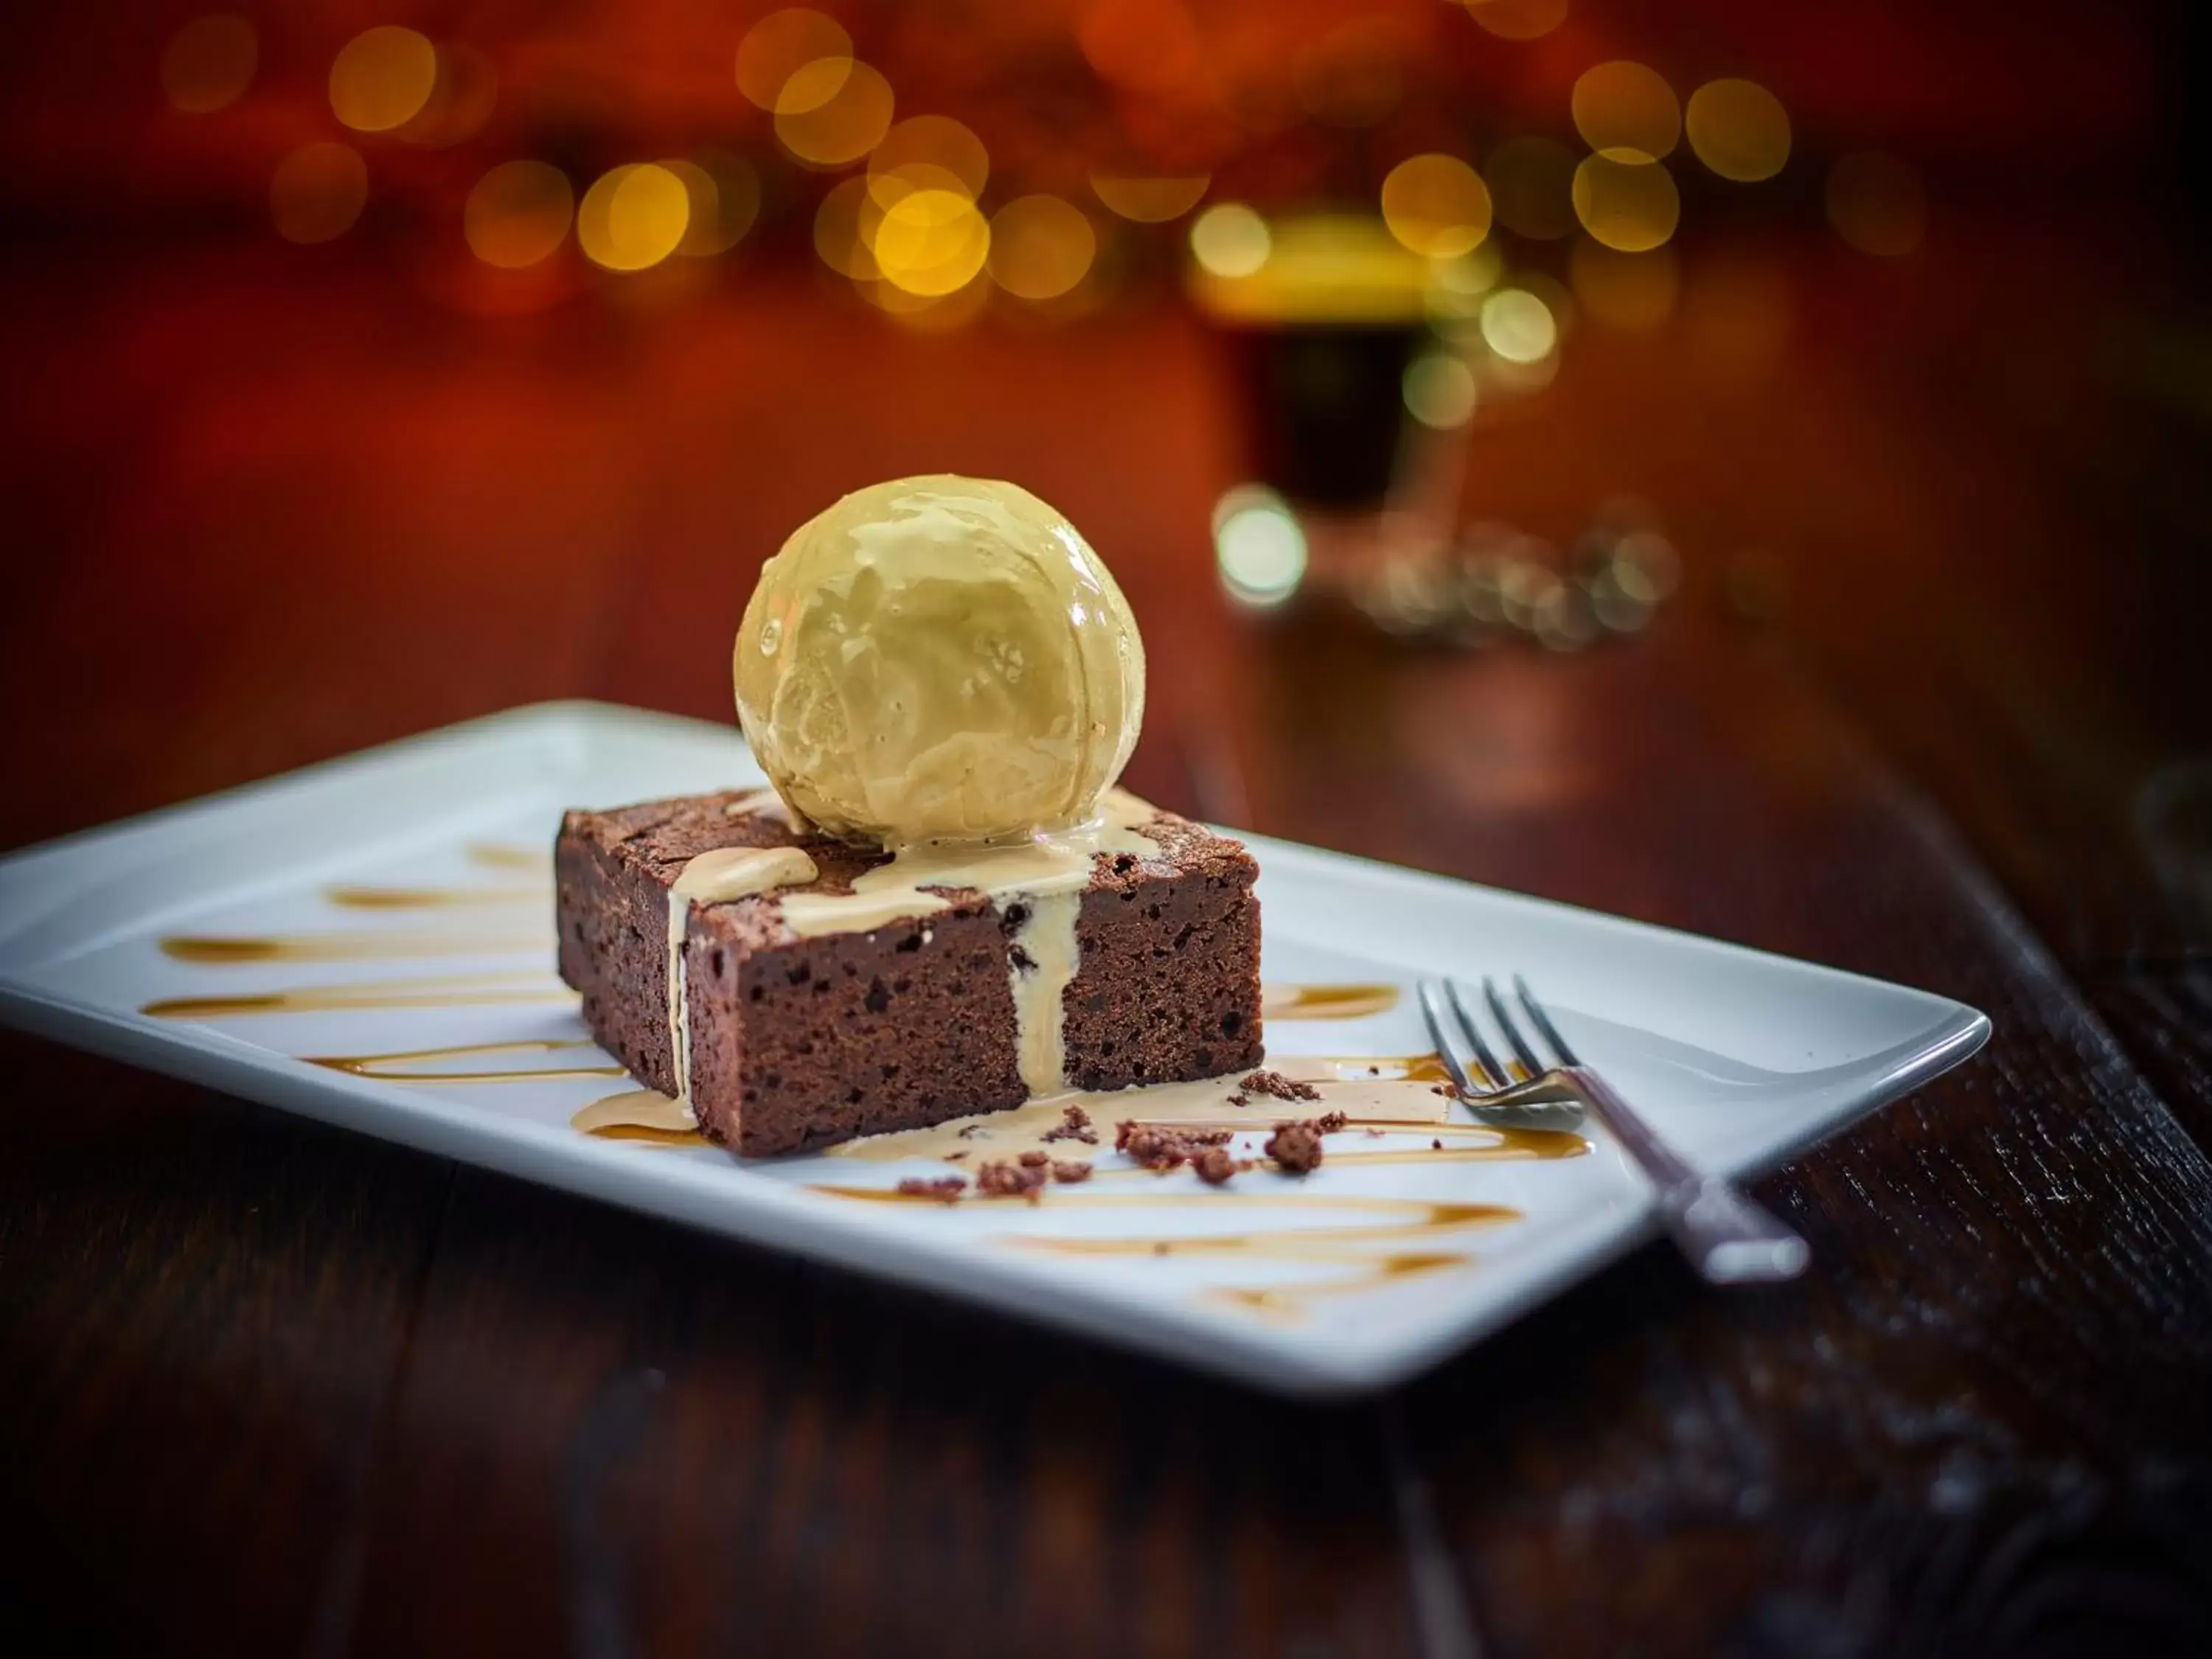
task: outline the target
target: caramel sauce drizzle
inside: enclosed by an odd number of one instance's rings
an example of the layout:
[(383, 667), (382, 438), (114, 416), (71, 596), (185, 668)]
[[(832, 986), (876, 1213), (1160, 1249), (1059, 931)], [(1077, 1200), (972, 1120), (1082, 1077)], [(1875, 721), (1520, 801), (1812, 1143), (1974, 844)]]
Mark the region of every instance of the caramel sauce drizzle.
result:
[(626, 1068), (616, 1064), (534, 1068), (407, 1070), (415, 1062), (522, 1052), (545, 1053), (595, 1047), (590, 1039), (539, 1039), (447, 1047), (349, 1056), (302, 1056), (306, 1063), (358, 1076), (404, 1083), (490, 1083), (623, 1076)]
[[(1419, 1200), (1396, 1200), (1422, 1212), (1408, 1221), (1339, 1227), (1294, 1228), (1259, 1234), (1214, 1235), (1135, 1238), (1003, 1235), (999, 1242), (1052, 1253), (1082, 1255), (1205, 1255), (1312, 1254), (1299, 1259), (1341, 1260), (1345, 1246), (1400, 1241), (1462, 1228), (1498, 1226), (1522, 1219), (1522, 1212), (1509, 1206), (1484, 1204), (1425, 1203)], [(1328, 1198), (1276, 1198), (1260, 1194), (1239, 1200), (1240, 1207), (1272, 1203), (1300, 1209), (1330, 1206)], [(1091, 1203), (1132, 1202), (1152, 1207), (1161, 1200), (1104, 1194), (1090, 1199)], [(1353, 1200), (1346, 1207), (1358, 1206), (1362, 1200)], [(1083, 1194), (1067, 1195), (1082, 1203)]]
[(1352, 1019), (1384, 1012), (1396, 1006), (1401, 999), (1401, 988), (1392, 984), (1299, 984), (1284, 983), (1262, 986), (1262, 1018), (1273, 1020)]
[(422, 888), (336, 885), (324, 889), (326, 902), (343, 908), (376, 910), (428, 909), (505, 904), (544, 904), (551, 889), (543, 884), (526, 886), (503, 884), (481, 887)]
[[(1040, 1143), (1069, 1103), (1083, 1103), (1109, 1146), (1116, 1119), (1263, 1133), (1274, 1122), (1352, 1105), (1348, 1128), (1451, 1140), (1452, 1146), (1329, 1151), (1328, 1166), (1572, 1158), (1593, 1150), (1582, 1135), (1453, 1121), (1440, 1057), (1419, 1054), (1296, 1057), (1276, 1064), (1323, 1091), (1321, 1102), (1289, 1102), (1255, 1094), (1243, 1109), (1231, 1105), (1236, 1079), (1036, 1099), (1011, 1112), (983, 1114), (926, 1130), (882, 1134), (830, 1150), (832, 1156), (887, 1158), (939, 1157), (955, 1147), (1000, 1156)], [(1177, 1255), (1356, 1263), (1359, 1270), (1340, 1279), (1268, 1286), (1218, 1286), (1203, 1296), (1264, 1318), (1297, 1317), (1318, 1298), (1352, 1294), (1474, 1262), (1466, 1252), (1367, 1250), (1448, 1230), (1498, 1226), (1520, 1218), (1508, 1207), (1341, 1194), (1255, 1191), (1250, 1176), (1224, 1192), (1183, 1182), (1152, 1193), (1054, 1190), (1054, 1206), (1237, 1204), (1241, 1208), (1344, 1209), (1408, 1218), (1383, 1223), (1229, 1235), (1071, 1238), (1015, 1234), (1005, 1241), (1017, 1247), (1071, 1255)], [(203, 1019), (276, 1012), (399, 1009), (575, 1000), (574, 993), (527, 973), (457, 975), (357, 982), (255, 994), (161, 999), (143, 1006), (152, 1018)], [(365, 932), (253, 937), (172, 935), (159, 943), (177, 961), (224, 965), (273, 961), (326, 961), (544, 949), (548, 937)], [(545, 1039), (304, 1059), (323, 1068), (392, 1083), (472, 1084), (619, 1076), (617, 1066), (414, 1068), (422, 1063), (592, 1046), (584, 1039)], [(684, 1102), (635, 1089), (591, 1102), (570, 1119), (580, 1133), (661, 1149), (709, 1145)], [(1264, 1016), (1276, 1019), (1350, 1019), (1389, 1011), (1401, 1000), (1397, 986), (1279, 984), (1262, 987)], [(325, 896), (343, 908), (395, 910), (543, 902), (543, 889), (336, 886)], [(550, 867), (547, 854), (483, 842), (469, 848), (471, 859), (491, 867), (541, 872)], [(811, 1190), (856, 1201), (936, 1203), (888, 1188), (819, 1184)], [(1166, 1176), (1133, 1166), (1097, 1170), (1097, 1181), (1162, 1182)], [(1056, 1148), (1061, 1156), (1095, 1158), (1099, 1149), (1070, 1142)]]
[(546, 951), (554, 942), (547, 933), (488, 935), (458, 933), (414, 933), (364, 929), (349, 932), (257, 936), (171, 935), (158, 941), (162, 953), (176, 960), (197, 963), (228, 965), (267, 962), (316, 962), (399, 958), (444, 955), (484, 956)]
[[(1478, 1258), (1463, 1251), (1387, 1251), (1378, 1258), (1364, 1247), (1423, 1239), (1439, 1233), (1510, 1224), (1524, 1216), (1510, 1206), (1343, 1194), (1284, 1194), (1207, 1189), (1194, 1186), (1157, 1196), (1054, 1191), (1048, 1203), (1081, 1207), (1236, 1205), (1240, 1209), (1273, 1206), (1304, 1210), (1332, 1208), (1408, 1217), (1404, 1220), (1338, 1227), (1289, 1228), (1264, 1233), (1152, 1237), (1066, 1237), (1021, 1234), (1001, 1236), (994, 1242), (1067, 1256), (1167, 1257), (1175, 1255), (1351, 1264), (1358, 1270), (1344, 1277), (1265, 1286), (1215, 1286), (1199, 1292), (1201, 1297), (1261, 1317), (1287, 1321), (1304, 1316), (1313, 1301), (1382, 1288), (1410, 1277), (1473, 1265)], [(817, 1185), (813, 1191), (858, 1201), (939, 1205), (939, 1199), (888, 1188)], [(1024, 1200), (1010, 1199), (963, 1200), (1014, 1205)], [(1331, 1163), (1352, 1160), (1333, 1153)], [(1145, 1170), (1103, 1172), (1145, 1175)]]
[(1218, 1301), (1261, 1317), (1289, 1323), (1303, 1317), (1316, 1299), (1356, 1294), (1384, 1288), (1406, 1279), (1472, 1265), (1476, 1259), (1473, 1255), (1442, 1253), (1406, 1253), (1388, 1255), (1363, 1271), (1340, 1279), (1271, 1286), (1217, 1287), (1200, 1293), (1205, 1299)]
[(263, 993), (163, 998), (143, 1005), (140, 1012), (152, 1018), (205, 1019), (292, 1012), (434, 1008), (577, 1001), (577, 994), (532, 969), (500, 974), (474, 974), (343, 983)]
[(490, 868), (550, 872), (554, 857), (548, 848), (516, 846), (511, 843), (481, 842), (470, 843), (465, 853), (471, 861)]

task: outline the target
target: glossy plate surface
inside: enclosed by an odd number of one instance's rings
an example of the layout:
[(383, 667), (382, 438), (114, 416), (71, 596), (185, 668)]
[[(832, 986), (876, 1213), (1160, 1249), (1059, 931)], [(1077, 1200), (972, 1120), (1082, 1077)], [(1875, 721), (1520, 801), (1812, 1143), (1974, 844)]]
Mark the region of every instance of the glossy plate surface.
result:
[[(690, 1224), (950, 1292), (1289, 1393), (1340, 1394), (1390, 1383), (1504, 1323), (1653, 1231), (1647, 1190), (1601, 1130), (1534, 1151), (1471, 1126), (1332, 1136), (1324, 1168), (1299, 1182), (1258, 1167), (1220, 1188), (1127, 1169), (1106, 1138), (1092, 1182), (1050, 1189), (1042, 1203), (878, 1201), (865, 1195), (958, 1166), (834, 1156), (744, 1164), (713, 1146), (601, 1138), (571, 1127), (581, 1108), (631, 1085), (589, 1039), (552, 970), (549, 846), (562, 810), (743, 785), (759, 775), (731, 730), (596, 704), (554, 704), (518, 710), (0, 860), (0, 1014), (27, 1029), (316, 1118)], [(1547, 1000), (1566, 1037), (1688, 1155), (1736, 1175), (1765, 1169), (1972, 1054), (1989, 1031), (1982, 1014), (1936, 995), (1485, 888), (1247, 836), (1261, 863), (1266, 978), (1279, 1006), (1295, 1007), (1297, 987), (1384, 987), (1268, 1022), (1269, 1060), (1413, 1057), (1429, 1051), (1410, 986), (1420, 975), (1524, 972)], [(1297, 1111), (1262, 1100), (1261, 1122)]]

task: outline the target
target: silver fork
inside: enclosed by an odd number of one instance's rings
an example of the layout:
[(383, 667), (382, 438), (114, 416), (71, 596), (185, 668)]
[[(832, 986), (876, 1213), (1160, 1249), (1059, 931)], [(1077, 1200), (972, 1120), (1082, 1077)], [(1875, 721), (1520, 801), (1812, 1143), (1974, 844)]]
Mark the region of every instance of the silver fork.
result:
[(1482, 981), (1485, 1001), (1520, 1071), (1498, 1061), (1453, 981), (1423, 981), (1418, 988), (1425, 1020), (1449, 1073), (1476, 1116), (1518, 1127), (1570, 1127), (1580, 1112), (1565, 1101), (1586, 1103), (1654, 1184), (1667, 1231), (1700, 1276), (1710, 1283), (1727, 1285), (1782, 1281), (1799, 1276), (1809, 1261), (1809, 1250), (1801, 1236), (1723, 1177), (1700, 1171), (1664, 1141), (1598, 1073), (1581, 1063), (1522, 978), (1516, 975), (1513, 987), (1528, 1020), (1558, 1058), (1547, 1066), (1522, 1033), (1492, 979)]

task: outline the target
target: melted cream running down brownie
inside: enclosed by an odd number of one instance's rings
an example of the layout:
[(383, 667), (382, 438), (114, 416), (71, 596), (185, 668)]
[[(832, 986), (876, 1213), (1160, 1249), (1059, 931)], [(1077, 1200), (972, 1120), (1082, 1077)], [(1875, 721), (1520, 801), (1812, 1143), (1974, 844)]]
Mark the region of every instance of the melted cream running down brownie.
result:
[[(1057, 997), (1036, 995), (1042, 969), (1023, 941), (1038, 903), (973, 890), (943, 891), (946, 908), (860, 931), (800, 933), (785, 918), (793, 900), (852, 895), (854, 880), (890, 866), (888, 854), (797, 832), (755, 796), (721, 793), (567, 816), (556, 849), (561, 969), (596, 1037), (648, 1087), (689, 1099), (701, 1127), (747, 1157), (792, 1152), (883, 1131), (919, 1127), (1066, 1089), (1108, 1090), (1249, 1070), (1261, 1059), (1256, 866), (1241, 845), (1170, 814), (1145, 814), (1136, 831), (1152, 850), (1098, 853), (1073, 902), (1073, 970)], [(799, 848), (820, 872), (805, 886), (681, 904), (678, 995), (671, 1000), (667, 950), (672, 886), (700, 855), (727, 848)], [(1024, 1080), (1023, 1051), (1040, 1047), (1038, 1027), (1055, 1027), (1063, 1059), (1057, 1078)], [(678, 1077), (678, 1028), (688, 1026), (689, 1079)]]
[(568, 814), (556, 847), (561, 966), (596, 1035), (646, 1083), (674, 1097), (708, 1131), (749, 1156), (792, 1152), (1059, 1093), (1197, 1079), (1252, 1066), (1261, 1055), (1256, 869), (1243, 848), (1111, 787), (1137, 739), (1146, 690), (1143, 646), (1125, 599), (1082, 536), (1047, 504), (1009, 484), (943, 477), (894, 481), (847, 497), (800, 528), (764, 570), (739, 630), (733, 663), (739, 719), (774, 789)]

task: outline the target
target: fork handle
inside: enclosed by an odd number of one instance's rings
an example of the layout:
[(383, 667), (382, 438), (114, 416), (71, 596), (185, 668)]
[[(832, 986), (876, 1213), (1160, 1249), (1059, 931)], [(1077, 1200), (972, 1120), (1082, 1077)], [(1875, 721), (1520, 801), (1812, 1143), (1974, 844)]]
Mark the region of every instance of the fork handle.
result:
[(1561, 1068), (1594, 1112), (1626, 1150), (1656, 1188), (1661, 1213), (1669, 1234), (1702, 1279), (1716, 1285), (1775, 1282), (1796, 1278), (1808, 1266), (1810, 1250), (1800, 1235), (1725, 1178), (1698, 1170), (1662, 1139), (1601, 1077), (1586, 1066)]

